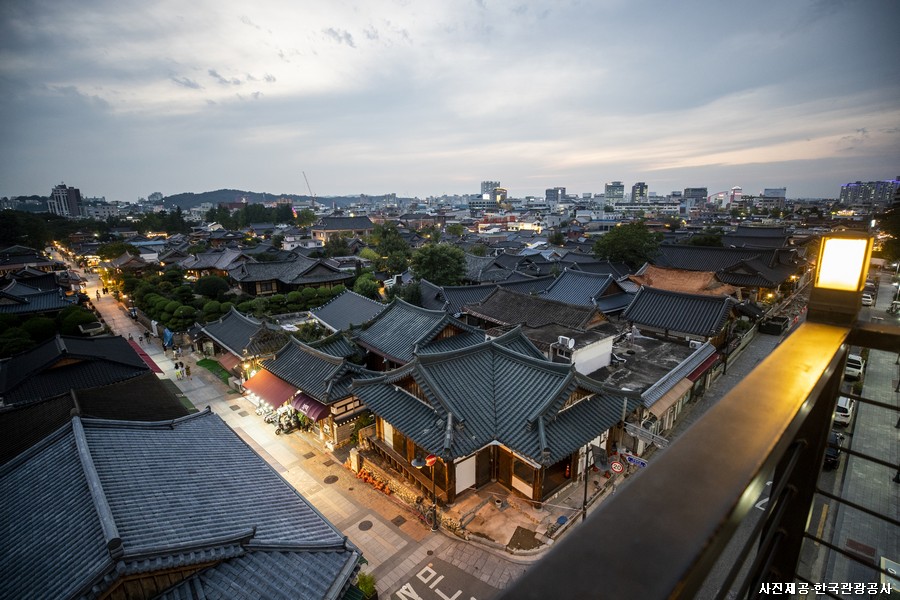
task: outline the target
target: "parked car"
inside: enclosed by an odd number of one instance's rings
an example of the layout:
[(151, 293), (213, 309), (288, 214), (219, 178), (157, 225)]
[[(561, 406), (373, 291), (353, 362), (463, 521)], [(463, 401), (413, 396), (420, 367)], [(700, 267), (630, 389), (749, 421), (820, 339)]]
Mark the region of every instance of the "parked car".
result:
[(852, 399), (841, 395), (838, 400), (834, 414), (833, 421), (834, 425), (846, 426), (850, 423), (852, 416), (855, 403)]
[(829, 433), (828, 442), (828, 446), (826, 447), (823, 467), (828, 471), (837, 467), (839, 463), (842, 450), (842, 443), (844, 439), (844, 435), (833, 430)]
[(863, 371), (865, 362), (861, 356), (850, 354), (847, 359), (845, 365), (844, 378), (850, 380), (857, 380), (861, 378)]
[(873, 306), (874, 302), (874, 299), (872, 295), (865, 292), (862, 296), (862, 306)]

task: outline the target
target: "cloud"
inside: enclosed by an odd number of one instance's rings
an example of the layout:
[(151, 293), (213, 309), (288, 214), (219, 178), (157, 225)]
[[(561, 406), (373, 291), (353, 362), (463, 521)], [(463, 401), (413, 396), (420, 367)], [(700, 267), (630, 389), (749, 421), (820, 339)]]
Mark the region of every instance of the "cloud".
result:
[(214, 69), (208, 69), (208, 75), (221, 84), (226, 85), (240, 85), (243, 83), (237, 78), (227, 78), (221, 75)]
[(351, 34), (345, 30), (338, 30), (331, 27), (322, 30), (324, 34), (340, 44), (345, 44), (354, 48), (356, 47)]
[(173, 76), (169, 78), (175, 83), (181, 86), (191, 89), (202, 89), (202, 86), (198, 83), (186, 77), (177, 77)]

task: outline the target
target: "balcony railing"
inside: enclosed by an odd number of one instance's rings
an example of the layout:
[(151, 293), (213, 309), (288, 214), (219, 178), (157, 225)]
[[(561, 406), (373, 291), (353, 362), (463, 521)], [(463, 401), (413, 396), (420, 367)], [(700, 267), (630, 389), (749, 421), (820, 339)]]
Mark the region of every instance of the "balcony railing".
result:
[[(839, 559), (866, 565), (870, 582), (890, 574), (864, 544), (837, 543), (837, 534), (827, 540), (821, 523), (809, 521), (816, 502), (826, 499), (837, 509), (852, 510), (870, 520), (867, 526), (886, 529), (888, 538), (900, 539), (895, 501), (892, 514), (818, 486), (836, 402), (841, 390), (845, 358), (853, 345), (891, 353), (900, 352), (900, 328), (882, 324), (858, 324), (851, 328), (805, 322), (749, 375), (674, 443), (658, 455), (651, 465), (632, 478), (500, 596), (505, 599), (750, 597), (764, 595), (770, 584), (813, 585), (838, 582), (815, 581), (823, 573), (850, 572), (805, 564), (810, 544), (818, 544), (819, 559), (824, 548), (832, 568)], [(899, 494), (896, 432), (886, 455), (850, 450), (845, 455), (877, 469), (889, 493)], [(892, 430), (898, 417), (896, 395), (891, 388), (888, 403), (852, 394), (860, 405), (883, 411)], [(818, 590), (834, 597), (856, 593), (831, 587)], [(896, 390), (896, 366), (886, 383)], [(834, 520), (836, 530), (847, 525)]]

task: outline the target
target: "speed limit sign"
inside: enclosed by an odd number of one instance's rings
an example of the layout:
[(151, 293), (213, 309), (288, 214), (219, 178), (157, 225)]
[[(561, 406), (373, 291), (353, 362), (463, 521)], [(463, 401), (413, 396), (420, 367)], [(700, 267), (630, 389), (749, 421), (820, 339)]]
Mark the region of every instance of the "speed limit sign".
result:
[(610, 466), (611, 470), (616, 473), (622, 473), (624, 470), (624, 466), (621, 462), (617, 461), (611, 461)]

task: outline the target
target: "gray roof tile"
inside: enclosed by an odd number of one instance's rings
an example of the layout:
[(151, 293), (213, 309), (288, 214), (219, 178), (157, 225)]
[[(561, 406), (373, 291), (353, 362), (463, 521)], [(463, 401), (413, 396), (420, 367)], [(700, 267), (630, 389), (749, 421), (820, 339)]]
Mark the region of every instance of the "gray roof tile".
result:
[(657, 288), (642, 287), (632, 302), (623, 314), (624, 319), (637, 325), (642, 325), (668, 331), (707, 337), (712, 337), (718, 334), (726, 323), (732, 308), (738, 303), (733, 298), (726, 296), (694, 295), (664, 290)]
[[(4, 499), (0, 513), (7, 548), (0, 558), (5, 577), (0, 579), (0, 597), (76, 597), (92, 589), (91, 595), (103, 594), (121, 576), (214, 561), (219, 563), (188, 597), (202, 597), (205, 589), (215, 589), (215, 581), (227, 582), (235, 572), (246, 576), (242, 590), (274, 584), (267, 576), (275, 569), (294, 569), (308, 559), (316, 564), (316, 573), (335, 577), (308, 585), (342, 588), (347, 584), (358, 554), (342, 535), (215, 415), (207, 411), (171, 422), (132, 423), (77, 418), (41, 443), (0, 468), (0, 491)], [(267, 566), (255, 578), (247, 567), (251, 553), (276, 550), (259, 560)], [(266, 597), (285, 597), (289, 593), (276, 581), (274, 586), (283, 592)], [(238, 510), (234, 507), (266, 507), (258, 510)], [(91, 493), (86, 482), (95, 477)]]
[(313, 315), (333, 331), (341, 331), (349, 328), (353, 325), (359, 325), (369, 321), (386, 308), (384, 304), (357, 294), (350, 290), (346, 290), (325, 304), (310, 311)]
[(287, 343), (289, 336), (281, 327), (244, 315), (233, 307), (218, 320), (205, 324), (200, 328), (203, 333), (236, 356), (243, 357), (245, 349), (248, 355), (254, 356), (273, 353)]

